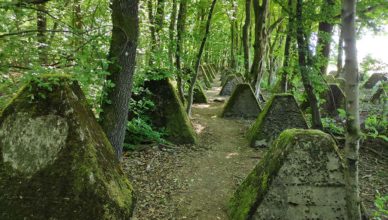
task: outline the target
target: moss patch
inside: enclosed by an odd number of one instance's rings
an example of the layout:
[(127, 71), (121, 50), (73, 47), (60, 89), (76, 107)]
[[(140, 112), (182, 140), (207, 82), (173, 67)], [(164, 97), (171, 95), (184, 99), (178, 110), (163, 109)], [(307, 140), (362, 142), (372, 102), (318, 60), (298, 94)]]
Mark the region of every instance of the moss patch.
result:
[(222, 115), (222, 117), (234, 117), (241, 118), (254, 119), (258, 116), (261, 111), (261, 109), (257, 100), (250, 85), (248, 84), (238, 84), (235, 89), (224, 108)]
[[(317, 211), (313, 208), (304, 213), (305, 204), (311, 202), (309, 206), (318, 206), (318, 213), (320, 208), (325, 212), (325, 204), (321, 207), (322, 204), (314, 204), (315, 199), (318, 203), (324, 201), (319, 198), (313, 198), (314, 192), (319, 195), (327, 189), (329, 193), (338, 191), (338, 187), (342, 187), (339, 192), (343, 193), (344, 185), (341, 160), (339, 156), (337, 147), (330, 136), (320, 131), (316, 130), (291, 129), (282, 132), (278, 139), (274, 142), (264, 157), (257, 165), (239, 187), (230, 201), (228, 208), (228, 212), (231, 219), (239, 220), (248, 219), (296, 219), (302, 216), (307, 219), (311, 219)], [(328, 202), (337, 210), (327, 213), (327, 218), (321, 215), (322, 219), (330, 219), (335, 211), (339, 215), (344, 214), (344, 198), (342, 194)], [(287, 211), (292, 209), (296, 211), (293, 215)], [(299, 198), (298, 195), (304, 195)]]
[(174, 143), (179, 144), (192, 144), (196, 143), (196, 136), (191, 123), (179, 99), (176, 91), (173, 86), (168, 79), (163, 79), (161, 80), (154, 80), (145, 82), (144, 87), (151, 92), (151, 100), (155, 103), (155, 108), (148, 113), (151, 119), (154, 126), (160, 128), (164, 128), (168, 134), (168, 140)]
[(300, 110), (294, 97), (290, 94), (276, 94), (267, 102), (265, 107), (258, 117), (253, 125), (249, 130), (247, 136), (250, 141), (251, 147), (268, 146), (274, 140), (275, 140), (280, 133), (284, 130), (292, 128), (307, 128), (307, 124), (302, 112)]
[(24, 87), (2, 113), (0, 119), (0, 219), (127, 219), (131, 217), (134, 204), (133, 191), (131, 185), (125, 177), (114, 155), (113, 149), (102, 129), (98, 124), (88, 106), (85, 98), (77, 83), (65, 76), (46, 76), (33, 81)]

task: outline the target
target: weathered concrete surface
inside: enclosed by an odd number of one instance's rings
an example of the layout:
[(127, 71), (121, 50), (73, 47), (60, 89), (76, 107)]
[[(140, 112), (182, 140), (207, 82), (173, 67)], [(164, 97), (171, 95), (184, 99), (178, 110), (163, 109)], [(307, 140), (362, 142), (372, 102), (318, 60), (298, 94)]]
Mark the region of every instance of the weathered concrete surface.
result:
[(364, 88), (368, 89), (372, 89), (378, 82), (383, 81), (381, 82), (388, 81), (388, 73), (374, 73), (374, 75), (373, 73), (364, 85)]
[(338, 115), (338, 109), (344, 109), (345, 107), (345, 97), (344, 93), (338, 84), (331, 83), (329, 84), (328, 85), (328, 89), (323, 95), (325, 102), (322, 106), (322, 107), (324, 111), (323, 113), (331, 116), (335, 116)]
[(307, 129), (307, 124), (305, 119), (294, 98), (291, 94), (276, 94), (267, 102), (265, 107), (258, 117), (253, 125), (248, 132), (248, 138), (250, 141), (252, 147), (265, 147), (270, 145), (272, 141), (274, 141), (280, 133), (284, 130), (292, 128), (300, 128)]
[(249, 84), (238, 84), (235, 89), (224, 108), (222, 115), (222, 117), (232, 117), (239, 118), (254, 119), (258, 116), (261, 111), (261, 109), (252, 89)]
[(284, 131), (272, 145), (266, 155), (258, 164), (239, 187), (235, 193), (230, 203), (228, 211), (232, 219), (255, 219), (259, 220), (276, 219), (288, 220), (301, 219), (346, 219), (345, 185), (342, 162), (336, 144), (329, 135), (317, 130), (292, 129)]
[(193, 99), (193, 103), (208, 103), (208, 100), (204, 91), (201, 85), (197, 83), (197, 84), (194, 89)]
[(168, 79), (163, 79), (161, 80), (153, 80), (145, 82), (144, 87), (151, 92), (150, 99), (154, 102), (155, 106), (154, 109), (150, 109), (146, 114), (149, 115), (154, 126), (160, 128), (164, 128), (168, 135), (168, 140), (176, 144), (193, 144), (197, 141), (195, 133), (191, 123), (187, 114), (185, 111), (183, 106), (178, 97), (177, 92), (173, 86)]
[(226, 80), (222, 87), (221, 91), (220, 92), (220, 96), (230, 96), (234, 90), (237, 85), (241, 83), (242, 83), (242, 79), (238, 77), (235, 75), (229, 75)]
[(78, 85), (68, 77), (60, 76), (45, 76), (25, 86), (1, 114), (0, 119), (0, 219), (127, 219), (131, 217), (134, 204), (132, 188), (115, 159), (113, 148), (88, 107), (86, 99)]

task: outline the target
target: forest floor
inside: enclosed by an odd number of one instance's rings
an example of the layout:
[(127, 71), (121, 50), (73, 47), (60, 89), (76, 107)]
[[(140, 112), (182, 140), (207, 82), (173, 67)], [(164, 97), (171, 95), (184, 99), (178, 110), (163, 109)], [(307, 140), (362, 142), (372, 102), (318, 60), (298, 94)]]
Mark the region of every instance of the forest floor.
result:
[[(226, 209), (228, 202), (236, 188), (250, 172), (263, 156), (266, 150), (262, 149), (256, 150), (249, 147), (245, 134), (252, 121), (220, 118), (224, 103), (222, 102), (225, 98), (217, 96), (220, 90), (219, 81), (214, 81), (213, 88), (207, 91), (209, 104), (194, 104), (193, 109), (192, 121), (199, 138), (199, 144), (194, 146), (190, 145), (173, 147), (156, 145), (146, 147), (139, 151), (127, 152), (124, 157), (123, 166), (136, 192), (137, 204), (134, 213), (133, 220), (154, 219), (193, 219), (208, 220), (227, 219)], [(388, 193), (388, 158), (377, 156), (375, 150), (361, 150), (360, 176), (361, 186), (361, 195), (367, 210), (372, 213), (374, 197), (377, 189), (383, 195)]]

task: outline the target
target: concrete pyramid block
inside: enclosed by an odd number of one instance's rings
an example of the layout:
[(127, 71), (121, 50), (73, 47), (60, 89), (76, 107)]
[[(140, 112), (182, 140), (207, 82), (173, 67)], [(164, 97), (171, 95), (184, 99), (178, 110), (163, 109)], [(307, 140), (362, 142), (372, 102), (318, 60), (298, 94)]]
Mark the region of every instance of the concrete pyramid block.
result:
[(199, 83), (197, 83), (194, 89), (193, 99), (193, 103), (208, 103), (208, 100), (206, 95), (202, 87)]
[(113, 148), (88, 106), (86, 99), (77, 83), (67, 77), (54, 75), (37, 78), (21, 89), (19, 93), (0, 115), (0, 219), (130, 219), (134, 205), (133, 192), (131, 185), (124, 175), (115, 157)]
[(250, 219), (264, 220), (271, 219), (346, 219), (345, 184), (342, 161), (335, 143), (331, 136), (320, 131), (315, 130), (291, 129), (283, 132), (279, 137), (272, 145), (264, 157), (238, 188), (229, 204), (228, 211), (231, 219), (237, 220)]
[(192, 144), (196, 143), (196, 135), (193, 128), (188, 116), (184, 109), (184, 108), (178, 97), (177, 92), (169, 80), (170, 79), (163, 79), (161, 80), (153, 80), (145, 82), (144, 87), (151, 92), (150, 99), (155, 103), (155, 107), (147, 113), (149, 115), (154, 126), (160, 128), (164, 128), (168, 136), (168, 140), (176, 144)]
[(344, 93), (338, 84), (331, 83), (329, 84), (328, 85), (328, 89), (323, 95), (325, 102), (322, 106), (324, 113), (330, 115), (330, 116), (334, 116), (338, 115), (338, 109), (344, 109), (345, 107), (345, 95)]
[(219, 95), (222, 96), (230, 96), (238, 84), (242, 83), (242, 79), (233, 74), (229, 75), (228, 75), (224, 83), (223, 84), (222, 88)]
[(261, 109), (257, 100), (250, 85), (248, 84), (238, 84), (235, 89), (224, 108), (222, 115), (222, 117), (232, 117), (239, 118), (254, 119), (258, 116), (261, 111)]
[(294, 97), (290, 94), (275, 94), (270, 100), (266, 102), (266, 105), (262, 112), (261, 112), (253, 125), (248, 132), (248, 138), (252, 147), (265, 147), (270, 145), (272, 141), (274, 141), (281, 132), (287, 129), (294, 128), (301, 128), (305, 129), (308, 128), (306, 121)]

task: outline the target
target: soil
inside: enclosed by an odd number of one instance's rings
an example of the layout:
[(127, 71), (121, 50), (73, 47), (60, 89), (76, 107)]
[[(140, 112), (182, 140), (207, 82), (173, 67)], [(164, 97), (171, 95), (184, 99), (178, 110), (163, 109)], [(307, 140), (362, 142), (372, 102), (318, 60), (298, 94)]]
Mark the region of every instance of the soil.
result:
[[(220, 117), (226, 98), (218, 96), (220, 90), (219, 83), (216, 79), (211, 89), (206, 92), (210, 103), (193, 105), (192, 121), (199, 139), (199, 145), (190, 145), (172, 146), (164, 145), (144, 146), (141, 151), (126, 152), (123, 162), (123, 167), (136, 191), (137, 203), (134, 213), (133, 220), (152, 219), (193, 219), (208, 220), (227, 219), (226, 209), (228, 202), (236, 188), (251, 171), (267, 150), (250, 148), (245, 136), (246, 131), (253, 122), (248, 120), (226, 119)], [(374, 205), (373, 203), (377, 189), (382, 195), (388, 194), (388, 158), (376, 155), (373, 151), (362, 148), (361, 153), (360, 170), (361, 194), (365, 207), (369, 213), (373, 213)]]

